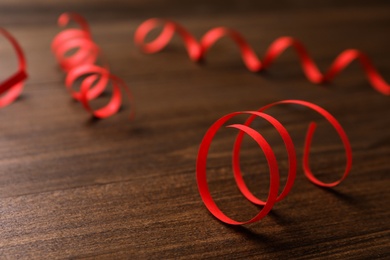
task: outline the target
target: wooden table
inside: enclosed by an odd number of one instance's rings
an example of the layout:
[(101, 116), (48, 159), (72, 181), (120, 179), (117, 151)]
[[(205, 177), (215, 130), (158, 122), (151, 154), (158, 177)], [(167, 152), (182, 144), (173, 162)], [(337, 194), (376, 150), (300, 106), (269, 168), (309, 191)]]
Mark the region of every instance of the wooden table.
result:
[[(191, 63), (181, 42), (177, 36), (162, 53), (151, 55), (142, 54), (133, 44), (133, 33), (140, 23), (150, 17), (168, 17), (181, 23), (198, 38), (211, 27), (223, 25), (239, 30), (261, 57), (270, 43), (279, 36), (292, 35), (303, 42), (320, 68), (324, 71), (339, 52), (348, 48), (357, 48), (367, 53), (386, 80), (390, 81), (390, 7), (387, 1), (327, 1), (321, 4), (313, 1), (286, 1), (282, 3), (259, 3), (255, 1), (205, 1), (191, 2), (174, 0), (94, 1), (3, 0), (0, 4), (0, 24), (17, 37), (26, 52), (29, 76), (22, 97), (16, 102), (0, 111), (2, 122), (0, 129), (0, 259), (46, 259), (69, 258), (117, 259), (211, 258), (308, 259), (383, 258), (390, 257), (390, 115), (390, 99), (374, 90), (367, 81), (360, 66), (356, 62), (339, 75), (333, 83), (320, 86), (312, 84), (304, 77), (295, 52), (289, 50), (279, 58), (267, 72), (258, 74), (250, 73), (243, 64), (236, 47), (229, 39), (220, 40), (208, 54), (206, 63), (202, 65)], [(242, 227), (225, 226), (208, 212), (198, 194), (195, 176), (195, 165), (199, 144), (208, 127), (221, 116), (234, 111), (255, 110), (269, 103), (285, 99), (302, 99), (318, 104), (333, 114), (343, 126), (350, 139), (354, 156), (353, 167), (349, 177), (339, 186), (331, 190), (318, 188), (305, 179), (299, 158), (298, 176), (290, 195), (276, 205), (269, 215), (258, 223)], [(134, 121), (128, 121), (130, 108), (127, 104), (119, 114), (105, 120), (92, 120), (79, 103), (72, 101), (64, 86), (64, 73), (60, 71), (50, 50), (51, 39), (60, 31), (56, 24), (57, 15), (65, 11), (79, 12), (88, 19), (95, 39), (108, 59), (112, 71), (128, 83), (137, 103), (137, 115)], [(300, 159), (306, 129), (310, 120), (317, 120), (319, 127), (312, 149), (311, 165), (318, 177), (327, 180), (335, 180), (341, 175), (345, 164), (344, 151), (339, 139), (330, 126), (314, 113), (296, 106), (280, 106), (269, 113), (279, 119), (291, 133)], [(225, 129), (219, 133), (213, 144), (209, 160), (210, 189), (218, 204), (228, 215), (245, 220), (260, 210), (241, 197), (233, 180), (231, 169), (231, 151), (236, 131)], [(248, 137), (243, 148), (242, 163), (246, 181), (255, 194), (263, 197), (268, 191), (268, 168), (260, 151)], [(280, 162), (282, 180), (287, 176), (287, 156), (282, 142), (271, 126), (259, 120), (256, 127), (272, 144)], [(16, 67), (15, 57), (5, 40), (1, 39), (0, 79), (5, 79)]]

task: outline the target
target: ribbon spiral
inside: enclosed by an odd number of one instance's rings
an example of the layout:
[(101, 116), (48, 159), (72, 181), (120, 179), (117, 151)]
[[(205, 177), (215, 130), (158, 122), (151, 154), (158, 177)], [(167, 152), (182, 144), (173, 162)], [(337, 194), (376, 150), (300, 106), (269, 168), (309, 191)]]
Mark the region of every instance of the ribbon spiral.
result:
[(0, 28), (0, 32), (11, 44), (16, 52), (19, 63), (19, 67), (17, 72), (10, 77), (0, 83), (0, 95), (4, 95), (0, 97), (0, 108), (8, 105), (14, 101), (15, 99), (19, 97), (23, 89), (24, 85), (24, 81), (28, 76), (26, 72), (26, 62), (24, 54), (20, 46), (17, 41), (9, 32), (2, 28)]
[[(342, 70), (355, 60), (359, 61), (372, 87), (383, 95), (390, 95), (390, 86), (382, 77), (372, 63), (368, 56), (362, 52), (356, 49), (347, 49), (340, 53), (333, 62), (325, 73), (322, 73), (309, 55), (303, 44), (297, 39), (290, 37), (279, 37), (268, 47), (262, 62), (258, 57), (252, 48), (238, 31), (224, 27), (217, 27), (210, 30), (205, 33), (199, 43), (189, 31), (179, 24), (173, 21), (163, 19), (153, 18), (143, 22), (136, 30), (134, 40), (137, 45), (146, 53), (155, 53), (162, 50), (169, 42), (176, 31), (184, 42), (186, 48), (190, 59), (195, 62), (201, 61), (205, 56), (208, 50), (221, 38), (227, 36), (233, 40), (240, 50), (243, 62), (250, 71), (257, 72), (267, 69), (287, 48), (291, 47), (298, 53), (303, 71), (309, 81), (315, 84), (318, 84), (332, 81)], [(144, 41), (149, 32), (159, 26), (163, 26), (162, 31), (156, 39), (148, 43)]]
[[(331, 114), (322, 108), (312, 103), (299, 100), (284, 100), (267, 105), (256, 111), (247, 111), (231, 113), (220, 118), (208, 129), (200, 145), (196, 166), (196, 176), (200, 195), (207, 209), (217, 218), (223, 222), (234, 225), (240, 225), (252, 223), (260, 220), (268, 214), (276, 202), (278, 202), (288, 195), (293, 185), (296, 175), (297, 162), (295, 150), (293, 142), (285, 127), (275, 118), (263, 112), (266, 110), (279, 104), (294, 104), (303, 106), (311, 109), (323, 116), (334, 128), (342, 141), (345, 150), (346, 160), (346, 164), (344, 172), (341, 178), (337, 181), (330, 183), (323, 182), (316, 178), (312, 172), (309, 165), (309, 156), (311, 143), (316, 127), (314, 122), (310, 123), (307, 133), (305, 142), (303, 160), (303, 169), (306, 176), (312, 183), (322, 187), (333, 187), (341, 183), (349, 174), (352, 164), (352, 150), (347, 136), (340, 124)], [(219, 129), (230, 119), (241, 114), (250, 115), (244, 124), (234, 124), (226, 126), (240, 130), (234, 144), (232, 161), (234, 177), (237, 185), (241, 193), (252, 203), (263, 206), (262, 210), (254, 217), (248, 221), (240, 222), (232, 219), (223, 213), (218, 207), (211, 196), (207, 181), (206, 174), (208, 152), (212, 141)], [(248, 134), (251, 138), (255, 140), (264, 153), (270, 170), (270, 187), (267, 200), (263, 201), (253, 195), (245, 184), (240, 167), (240, 150), (244, 134)], [(282, 193), (278, 194), (280, 182), (278, 164), (274, 153), (270, 145), (267, 141), (261, 134), (250, 127), (253, 120), (259, 117), (269, 122), (279, 133), (285, 145), (288, 155), (289, 167), (287, 181)]]
[[(58, 25), (62, 27), (67, 26), (71, 19), (81, 27), (77, 29), (75, 28), (66, 29), (56, 35), (52, 42), (52, 50), (62, 70), (67, 73), (65, 84), (72, 97), (81, 102), (84, 108), (96, 118), (106, 118), (111, 116), (118, 112), (122, 103), (122, 94), (121, 90), (122, 88), (132, 104), (134, 102), (130, 91), (125, 82), (116, 76), (111, 74), (107, 65), (101, 66), (96, 65), (99, 59), (101, 52), (98, 45), (93, 41), (87, 21), (81, 15), (74, 13), (63, 13), (58, 20)], [(111, 81), (113, 92), (110, 101), (104, 107), (97, 109), (91, 108), (89, 102), (100, 96)], [(82, 80), (80, 87), (80, 91), (75, 91), (72, 87), (78, 79)], [(130, 118), (134, 118), (134, 110), (132, 108)]]

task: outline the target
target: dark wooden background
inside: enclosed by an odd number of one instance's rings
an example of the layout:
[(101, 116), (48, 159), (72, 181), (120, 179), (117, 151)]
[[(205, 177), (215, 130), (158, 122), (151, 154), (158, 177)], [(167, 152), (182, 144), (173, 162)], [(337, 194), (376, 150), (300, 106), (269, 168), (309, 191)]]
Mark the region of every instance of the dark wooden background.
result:
[[(0, 25), (16, 35), (26, 53), (30, 75), (21, 99), (0, 111), (0, 259), (37, 259), (82, 258), (104, 259), (213, 258), (305, 259), (318, 258), (390, 258), (390, 99), (372, 89), (358, 64), (354, 63), (331, 84), (321, 86), (313, 85), (304, 78), (295, 52), (287, 51), (266, 73), (256, 74), (248, 72), (242, 63), (235, 45), (227, 39), (221, 40), (210, 52), (204, 65), (193, 64), (187, 57), (181, 41), (176, 37), (164, 52), (152, 55), (142, 54), (133, 44), (133, 32), (143, 20), (153, 17), (168, 17), (180, 22), (198, 37), (212, 27), (223, 25), (240, 30), (261, 57), (273, 39), (283, 35), (291, 35), (303, 41), (321, 69), (325, 70), (338, 53), (347, 48), (357, 48), (365, 51), (386, 79), (390, 82), (390, 6), (388, 1), (289, 1), (213, 1), (145, 0), (123, 1), (117, 0), (59, 1), (37, 0), (1, 0), (0, 5)], [(320, 189), (306, 180), (300, 167), (295, 185), (290, 195), (275, 206), (270, 215), (258, 223), (243, 227), (226, 226), (211, 216), (201, 201), (196, 187), (195, 166), (198, 147), (207, 128), (219, 117), (233, 111), (254, 110), (268, 103), (284, 99), (302, 99), (316, 103), (331, 112), (340, 122), (349, 136), (354, 154), (353, 168), (348, 179), (333, 190)], [(65, 11), (79, 12), (88, 19), (96, 42), (100, 45), (108, 59), (113, 72), (129, 84), (137, 102), (137, 118), (131, 122), (127, 119), (129, 111), (128, 104), (117, 116), (101, 121), (92, 120), (79, 104), (72, 101), (64, 87), (64, 75), (59, 69), (50, 51), (50, 42), (60, 30), (55, 23), (58, 15)], [(315, 119), (320, 127), (314, 142), (311, 165), (321, 179), (327, 180), (338, 179), (344, 167), (343, 148), (338, 138), (324, 120), (313, 113), (295, 106), (282, 106), (269, 111), (290, 129), (300, 157), (307, 123)], [(220, 207), (231, 216), (244, 220), (253, 216), (258, 209), (244, 200), (238, 192), (232, 179), (230, 157), (235, 134), (234, 130), (223, 130), (213, 144), (209, 162), (210, 186)], [(268, 188), (266, 162), (251, 140), (245, 140), (242, 162), (246, 180), (254, 193), (264, 197)], [(259, 121), (257, 127), (274, 145), (285, 180), (287, 162), (283, 144), (270, 126)], [(5, 40), (0, 39), (0, 80), (6, 78), (16, 67), (15, 56)]]

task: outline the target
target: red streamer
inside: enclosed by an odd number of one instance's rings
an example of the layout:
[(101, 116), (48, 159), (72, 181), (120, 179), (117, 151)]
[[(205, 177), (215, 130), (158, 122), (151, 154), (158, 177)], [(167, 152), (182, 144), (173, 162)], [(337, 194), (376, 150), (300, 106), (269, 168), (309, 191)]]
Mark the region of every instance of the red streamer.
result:
[(0, 32), (12, 45), (16, 52), (19, 63), (19, 67), (17, 72), (7, 79), (0, 83), (0, 95), (4, 95), (0, 97), (0, 108), (8, 105), (17, 99), (20, 95), (23, 89), (24, 85), (24, 81), (28, 76), (26, 72), (26, 62), (24, 54), (22, 49), (15, 38), (7, 31), (0, 27)]
[[(81, 102), (84, 108), (96, 118), (107, 118), (117, 113), (121, 107), (122, 101), (122, 94), (121, 89), (123, 89), (131, 103), (134, 103), (130, 90), (125, 83), (115, 75), (111, 74), (107, 65), (101, 66), (96, 65), (101, 55), (99, 47), (92, 39), (88, 23), (82, 16), (74, 13), (64, 13), (59, 17), (58, 22), (59, 26), (67, 26), (71, 19), (80, 25), (79, 29), (72, 28), (63, 30), (54, 39), (52, 43), (52, 50), (60, 66), (67, 74), (65, 85), (73, 98)], [(100, 96), (111, 81), (113, 92), (110, 100), (108, 104), (98, 109), (91, 108), (89, 102)], [(77, 79), (82, 79), (80, 91), (75, 91), (72, 87)], [(130, 118), (134, 118), (135, 112), (132, 108)]]
[[(373, 88), (384, 95), (390, 95), (390, 86), (382, 77), (372, 63), (366, 54), (356, 49), (348, 49), (340, 53), (333, 62), (327, 71), (323, 74), (318, 68), (300, 41), (291, 37), (281, 37), (276, 39), (268, 48), (262, 62), (257, 56), (251, 47), (240, 33), (232, 29), (224, 27), (216, 27), (206, 32), (199, 42), (182, 26), (170, 20), (152, 18), (142, 23), (136, 30), (134, 41), (145, 53), (154, 53), (159, 51), (167, 45), (176, 31), (185, 44), (189, 57), (192, 61), (199, 62), (204, 58), (208, 50), (221, 38), (226, 36), (231, 38), (239, 47), (243, 61), (246, 66), (250, 71), (255, 72), (261, 71), (268, 68), (272, 63), (280, 55), (288, 48), (291, 47), (296, 51), (300, 59), (302, 68), (308, 80), (316, 84), (332, 81), (342, 70), (355, 60), (359, 61), (365, 72), (367, 77)], [(163, 26), (163, 30), (157, 38), (151, 42), (146, 43), (145, 39), (149, 32), (159, 26)]]
[[(268, 214), (276, 202), (278, 202), (288, 195), (293, 185), (296, 175), (297, 162), (294, 145), (290, 136), (285, 128), (278, 120), (271, 116), (264, 113), (265, 110), (280, 104), (294, 104), (303, 106), (312, 109), (324, 117), (334, 128), (338, 134), (344, 146), (346, 158), (346, 164), (344, 172), (341, 178), (337, 181), (330, 183), (326, 183), (316, 178), (310, 169), (309, 164), (309, 157), (311, 142), (315, 131), (316, 125), (314, 122), (310, 123), (306, 137), (303, 159), (303, 167), (306, 177), (313, 183), (322, 187), (333, 187), (341, 183), (349, 174), (352, 164), (352, 150), (347, 136), (340, 124), (331, 114), (322, 108), (312, 103), (298, 100), (286, 100), (273, 103), (263, 107), (256, 111), (251, 111), (235, 112), (224, 116), (217, 120), (207, 131), (200, 145), (197, 159), (196, 172), (198, 187), (201, 197), (205, 205), (214, 216), (223, 222), (234, 225), (240, 225), (252, 223), (260, 220)], [(230, 119), (241, 114), (245, 114), (250, 116), (244, 124), (234, 124), (226, 126), (240, 130), (234, 144), (232, 162), (234, 175), (237, 186), (243, 195), (254, 204), (263, 206), (262, 210), (254, 217), (247, 221), (240, 222), (232, 219), (223, 213), (218, 207), (211, 196), (206, 177), (208, 152), (212, 141), (219, 129)], [(246, 185), (241, 173), (240, 164), (240, 147), (245, 133), (255, 140), (264, 153), (267, 160), (270, 171), (270, 188), (267, 200), (263, 201), (253, 195)], [(274, 153), (270, 145), (262, 135), (250, 127), (253, 120), (258, 117), (262, 118), (272, 124), (274, 128), (278, 131), (284, 142), (288, 154), (289, 166), (287, 182), (281, 194), (278, 194), (279, 186), (279, 175), (278, 164)]]

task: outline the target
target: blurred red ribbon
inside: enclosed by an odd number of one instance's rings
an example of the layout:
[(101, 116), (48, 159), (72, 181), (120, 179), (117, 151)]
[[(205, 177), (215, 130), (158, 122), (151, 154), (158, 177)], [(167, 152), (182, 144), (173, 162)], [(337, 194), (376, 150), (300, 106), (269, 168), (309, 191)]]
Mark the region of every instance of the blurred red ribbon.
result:
[[(101, 66), (95, 65), (101, 57), (101, 53), (98, 45), (93, 41), (88, 24), (84, 18), (78, 14), (74, 13), (64, 13), (59, 17), (58, 22), (59, 26), (63, 27), (68, 25), (71, 19), (81, 26), (79, 29), (72, 28), (64, 30), (55, 36), (52, 42), (52, 50), (60, 66), (67, 74), (65, 85), (73, 98), (81, 102), (84, 108), (96, 118), (107, 118), (117, 113), (121, 107), (122, 101), (122, 88), (132, 105), (130, 118), (134, 117), (135, 110), (131, 93), (125, 82), (116, 76), (110, 73), (108, 65)], [(113, 92), (108, 104), (98, 109), (94, 109), (90, 106), (89, 102), (99, 97), (107, 87), (111, 81)], [(72, 87), (78, 79), (82, 79), (80, 91), (75, 91)]]
[(2, 95), (0, 98), (0, 108), (8, 105), (14, 101), (15, 99), (19, 97), (23, 89), (24, 85), (24, 81), (28, 76), (26, 72), (26, 62), (24, 54), (20, 46), (17, 41), (9, 32), (2, 28), (0, 28), (0, 32), (12, 45), (16, 52), (19, 63), (19, 67), (18, 71), (4, 81), (0, 83), (0, 95)]

